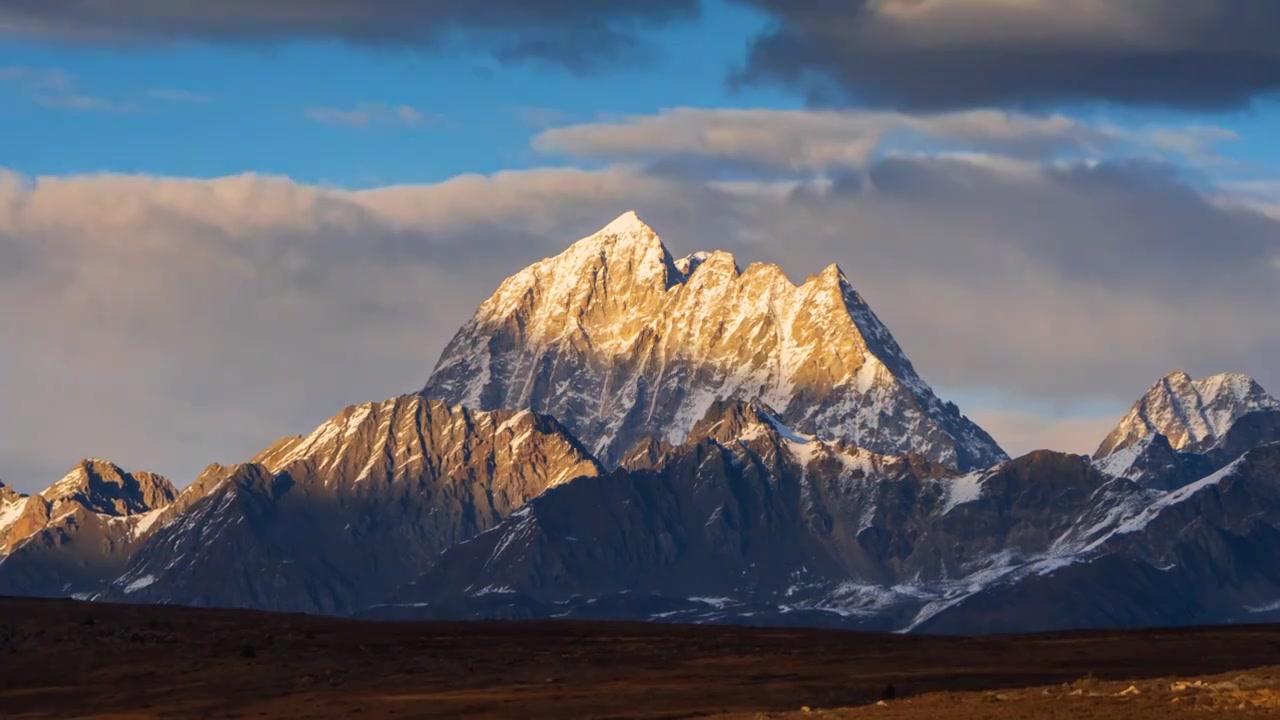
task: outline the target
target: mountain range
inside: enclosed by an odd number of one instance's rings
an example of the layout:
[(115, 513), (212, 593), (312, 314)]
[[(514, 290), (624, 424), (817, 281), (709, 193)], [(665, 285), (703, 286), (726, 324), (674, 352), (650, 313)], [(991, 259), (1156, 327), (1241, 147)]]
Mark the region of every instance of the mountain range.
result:
[(166, 479), (91, 459), (42, 493), (23, 497), (0, 484), (0, 593), (401, 618), (582, 618), (831, 626), (881, 630), (963, 633), (1280, 620), (1280, 403), (1246, 375), (1221, 375), (1197, 380), (1175, 372), (1155, 383), (1089, 457), (1043, 450), (1011, 460), (985, 431), (935, 394), (842, 271), (834, 265), (796, 286), (774, 265), (740, 266), (724, 251), (673, 258), (654, 231), (629, 212), (600, 231), (507, 279), (452, 339), (420, 393), (347, 408), (306, 436), (282, 438), (242, 465), (212, 465), (180, 494)]

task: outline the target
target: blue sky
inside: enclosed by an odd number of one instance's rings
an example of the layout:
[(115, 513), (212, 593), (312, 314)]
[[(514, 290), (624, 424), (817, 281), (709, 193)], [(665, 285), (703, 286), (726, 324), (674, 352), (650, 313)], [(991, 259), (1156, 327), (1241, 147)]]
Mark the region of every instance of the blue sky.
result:
[[(643, 13), (699, 6), (696, 0), (602, 0), (576, 6), (619, 14), (634, 44), (615, 58), (595, 46), (591, 18), (563, 17), (509, 0), (330, 0), (363, 25), (331, 27), (307, 2), (228, 0), (209, 16), (176, 15), (160, 0), (121, 0), (107, 19), (59, 2), (0, 8), (0, 303), (25, 310), (0, 316), (0, 334), (21, 339), (0, 363), (0, 478), (25, 490), (42, 487), (83, 455), (167, 473), (181, 486), (209, 461), (242, 461), (278, 435), (305, 432), (341, 407), (420, 388), (445, 341), (502, 278), (634, 208), (679, 252), (725, 246), (744, 260), (778, 261), (795, 281), (837, 261), (882, 315), (929, 381), (1016, 452), (1043, 446), (1087, 452), (1143, 389), (1165, 372), (1247, 372), (1280, 387), (1280, 49), (1280, 3), (1245, 0), (1255, 14), (1181, 17), (1190, 5), (1086, 0), (794, 3), (781, 0), (713, 0), (696, 20), (664, 24)], [(466, 32), (525, 34), (526, 27), (485, 24), (519, 6), (539, 39), (566, 29), (590, 61), (574, 70), (543, 56), (504, 61), (479, 42), (436, 43), (432, 23), (450, 21)], [(981, 21), (965, 25), (946, 14), (956, 8)], [(897, 34), (866, 30), (901, 20)]]
[[(143, 50), (21, 42), (0, 45), (0, 67), (66, 72), (74, 82), (71, 93), (102, 102), (95, 108), (43, 106), (31, 96), (33, 89), (13, 80), (0, 85), (0, 130), (6, 138), (0, 164), (31, 175), (110, 171), (209, 177), (249, 171), (287, 175), (299, 180), (353, 187), (442, 180), (463, 173), (482, 173), (555, 163), (529, 150), (529, 139), (546, 126), (622, 114), (641, 114), (675, 106), (797, 108), (804, 100), (777, 88), (729, 88), (725, 70), (742, 61), (746, 44), (766, 21), (756, 12), (720, 5), (703, 20), (646, 38), (642, 56), (601, 73), (583, 74), (545, 63), (505, 64), (478, 53), (359, 48), (339, 42), (296, 42), (273, 46), (219, 46), (184, 44)], [(361, 128), (328, 125), (306, 118), (314, 108), (354, 109), (365, 103), (412, 107), (428, 117), (421, 126), (386, 125)]]
[[(351, 187), (440, 181), (456, 175), (543, 166), (564, 161), (533, 152), (528, 141), (547, 126), (683, 107), (804, 108), (804, 94), (781, 87), (726, 83), (726, 74), (744, 63), (749, 41), (770, 22), (761, 12), (714, 2), (701, 20), (644, 35), (634, 56), (602, 72), (580, 73), (545, 62), (507, 64), (476, 52), (360, 47), (336, 41), (299, 41), (268, 45), (218, 45), (181, 42), (157, 46), (86, 46), (18, 38), (0, 44), (0, 69), (66, 74), (66, 88), (42, 88), (40, 79), (0, 79), (0, 165), (32, 176), (106, 171), (204, 177), (253, 172), (287, 175), (297, 180)], [(1150, 108), (1129, 109), (1106, 103), (1066, 106), (1066, 113), (1137, 127), (1153, 123), (1206, 124), (1238, 131), (1241, 140), (1223, 145), (1222, 153), (1240, 165), (1211, 171), (1226, 178), (1268, 178), (1280, 164), (1280, 103), (1262, 99), (1245, 108), (1211, 112)], [(368, 104), (412, 108), (425, 116), (420, 124), (375, 123), (362, 128), (328, 124), (307, 117), (317, 109), (354, 110)]]

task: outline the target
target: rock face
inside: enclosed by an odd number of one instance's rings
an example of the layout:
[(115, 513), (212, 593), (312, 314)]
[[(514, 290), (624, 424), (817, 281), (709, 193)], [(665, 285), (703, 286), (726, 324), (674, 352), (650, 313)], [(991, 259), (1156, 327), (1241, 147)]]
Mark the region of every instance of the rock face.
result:
[(1224, 374), (1193, 381), (1186, 373), (1175, 372), (1158, 381), (1120, 422), (1099, 447), (1094, 457), (1099, 459), (1124, 449), (1152, 435), (1163, 435), (1174, 450), (1202, 451), (1212, 447), (1241, 417), (1259, 411), (1280, 409), (1280, 402), (1271, 396), (1252, 378), (1239, 374)]
[[(1177, 478), (1163, 468), (1136, 481), (1080, 456), (1040, 451), (984, 471), (958, 475), (922, 458), (882, 456), (800, 435), (787, 428), (763, 408), (716, 406), (681, 447), (643, 449), (628, 458), (640, 469), (577, 481), (536, 498), (493, 530), (450, 549), (431, 571), (374, 614), (383, 617), (596, 617), (703, 622), (824, 624), (883, 630), (988, 632), (1242, 621), (1280, 595), (1280, 475), (1280, 444), (1263, 444), (1219, 468), (1220, 457), (1180, 455)], [(1212, 470), (1192, 482), (1182, 479), (1199, 468)]]
[(162, 519), (111, 590), (110, 597), (131, 602), (157, 602), (344, 614), (382, 600), (398, 585), (429, 568), (442, 550), (489, 528), (547, 488), (603, 471), (593, 458), (553, 419), (526, 411), (485, 413), (411, 396), (348, 408), (306, 437), (282, 439), (247, 465), (210, 467)]
[(949, 403), (941, 402), (917, 373), (892, 336), (835, 265), (797, 287), (776, 266), (755, 264), (741, 271), (730, 254), (713, 251), (675, 261), (654, 232), (630, 212), (558, 256), (533, 265), (508, 279), (451, 341), (422, 392), (424, 396), (480, 409), (528, 408), (555, 416), (607, 466), (616, 466), (626, 452), (649, 437), (679, 444), (717, 399), (761, 400), (773, 407), (790, 427), (885, 454), (912, 452), (959, 469), (990, 466), (1006, 458), (994, 440)]
[(84, 460), (62, 479), (35, 496), (22, 496), (0, 486), (0, 594), (51, 596), (86, 595), (98, 592), (119, 574), (162, 509), (172, 502), (177, 493), (168, 479), (149, 473), (130, 473), (105, 460)]
[(1280, 614), (1280, 455), (1280, 443), (1252, 449), (1225, 467), (1178, 490), (1153, 496), (1109, 522), (1074, 563), (1019, 583), (1001, 583), (984, 588), (921, 623), (917, 629), (930, 632), (971, 632), (1109, 627), (1165, 626), (1275, 621)]

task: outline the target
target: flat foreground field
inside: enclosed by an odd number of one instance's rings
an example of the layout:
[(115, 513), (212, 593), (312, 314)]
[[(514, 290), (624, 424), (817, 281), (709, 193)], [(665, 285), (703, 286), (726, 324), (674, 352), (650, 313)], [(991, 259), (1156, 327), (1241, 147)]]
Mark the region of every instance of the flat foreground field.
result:
[[(0, 598), (0, 716), (7, 718), (477, 717), (481, 718), (772, 717), (979, 719), (1028, 718), (1280, 718), (1280, 628), (1258, 626), (1116, 633), (968, 638), (865, 635), (826, 631), (565, 622), (446, 624), (377, 623), (265, 613)], [(894, 699), (881, 702), (891, 685)]]

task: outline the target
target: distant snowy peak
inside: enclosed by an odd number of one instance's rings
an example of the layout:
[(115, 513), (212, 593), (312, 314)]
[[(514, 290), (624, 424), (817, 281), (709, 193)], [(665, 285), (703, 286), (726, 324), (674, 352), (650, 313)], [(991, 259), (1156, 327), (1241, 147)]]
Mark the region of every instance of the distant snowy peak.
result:
[(1159, 381), (1133, 407), (1104, 441), (1095, 454), (1095, 459), (1101, 459), (1125, 449), (1152, 435), (1164, 435), (1173, 449), (1181, 451), (1203, 451), (1217, 443), (1237, 421), (1246, 415), (1259, 411), (1280, 409), (1280, 402), (1270, 395), (1251, 377), (1241, 374), (1222, 374), (1195, 380), (1183, 372), (1173, 372)]
[(727, 251), (701, 252), (675, 261), (655, 232), (630, 212), (556, 256), (537, 263), (507, 279), (448, 344), (422, 395), (483, 410), (526, 408), (555, 416), (609, 466), (646, 437), (679, 444), (716, 400), (760, 400), (778, 409), (778, 418), (800, 431), (886, 453), (914, 452), (958, 468), (987, 466), (1006, 458), (994, 440), (948, 403), (941, 402), (921, 378), (885, 326), (834, 264), (797, 287), (777, 266), (755, 263), (743, 269)]

